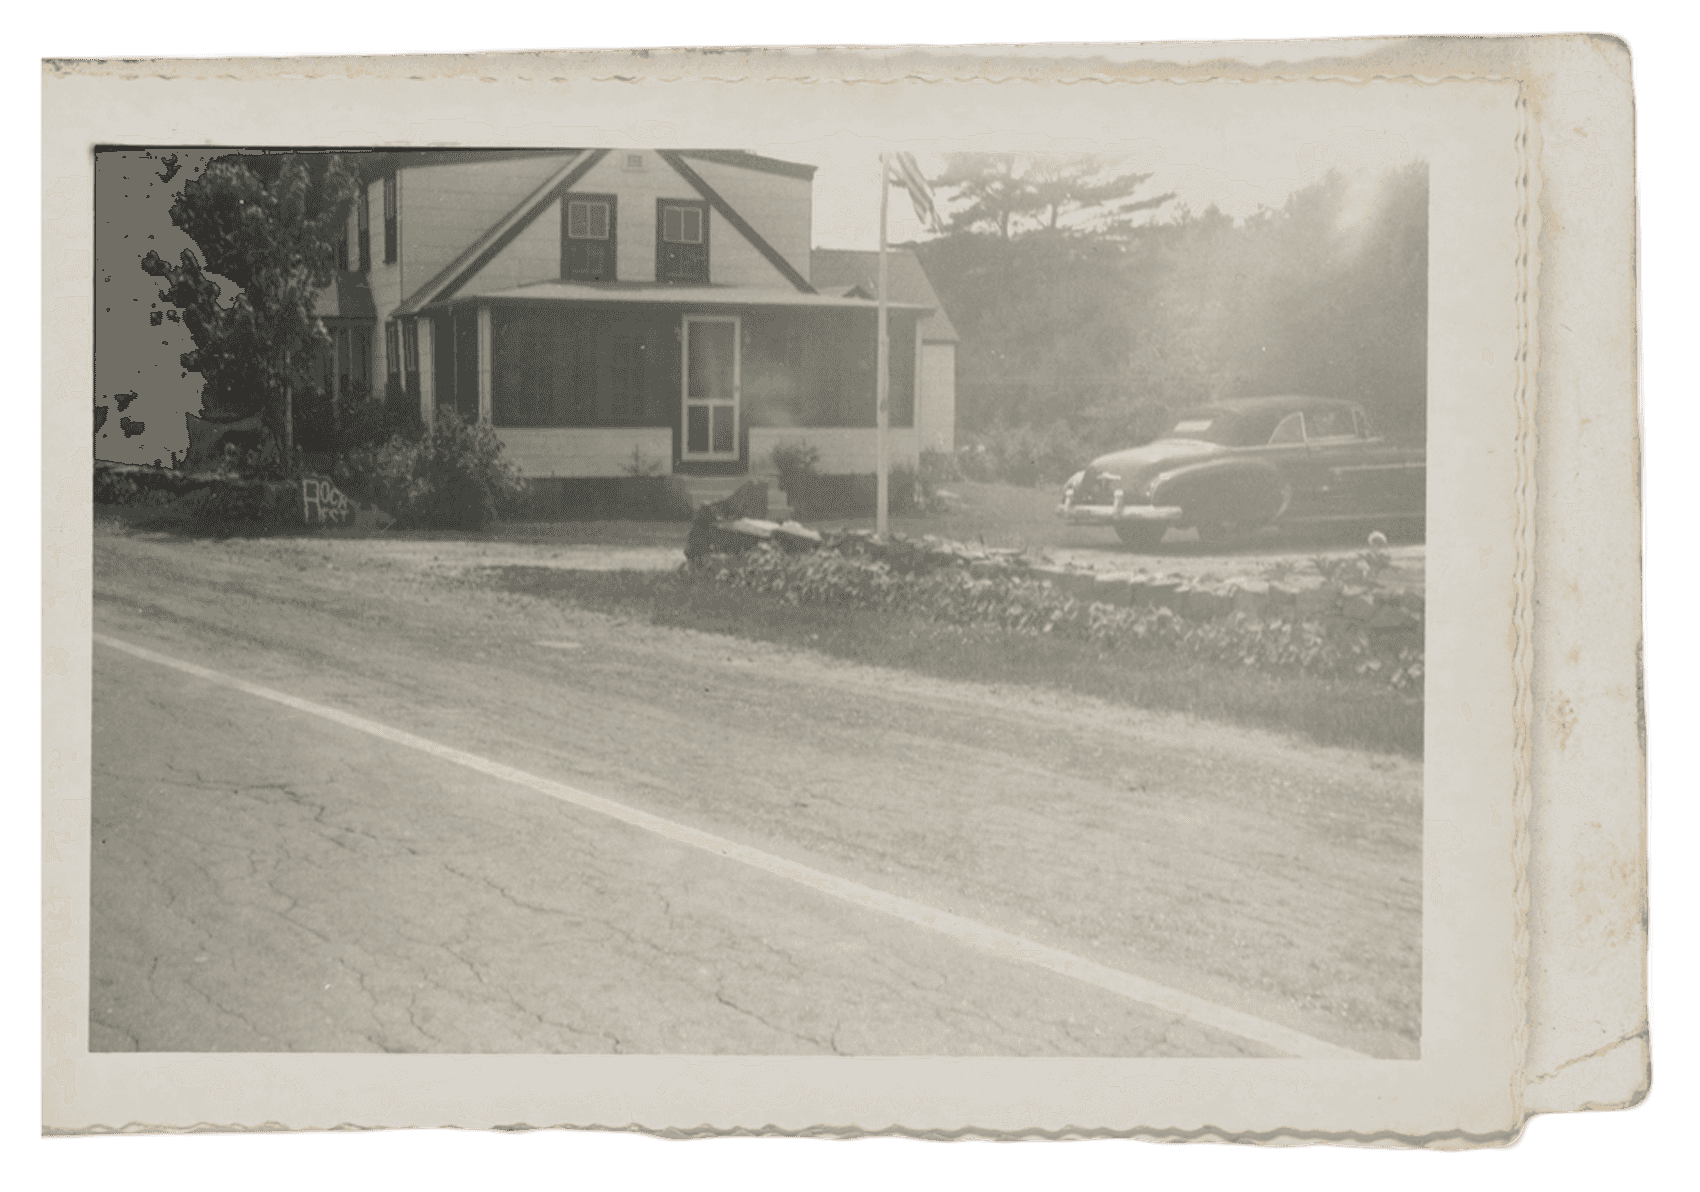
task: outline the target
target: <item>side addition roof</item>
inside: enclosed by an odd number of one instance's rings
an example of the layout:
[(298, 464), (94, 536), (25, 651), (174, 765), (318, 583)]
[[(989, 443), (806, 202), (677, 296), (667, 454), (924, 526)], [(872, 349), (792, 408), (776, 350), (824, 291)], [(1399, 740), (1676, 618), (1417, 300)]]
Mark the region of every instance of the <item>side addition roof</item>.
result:
[[(920, 322), (924, 341), (956, 343), (959, 337), (917, 256), (909, 249), (890, 249), (888, 253), (888, 299), (893, 303), (930, 308), (934, 313)], [(868, 298), (877, 298), (878, 253), (873, 251), (814, 249), (811, 255), (811, 280), (819, 293)]]
[(357, 271), (342, 270), (337, 272), (331, 284), (317, 294), (313, 309), (314, 317), (376, 320), (376, 309), (365, 275)]

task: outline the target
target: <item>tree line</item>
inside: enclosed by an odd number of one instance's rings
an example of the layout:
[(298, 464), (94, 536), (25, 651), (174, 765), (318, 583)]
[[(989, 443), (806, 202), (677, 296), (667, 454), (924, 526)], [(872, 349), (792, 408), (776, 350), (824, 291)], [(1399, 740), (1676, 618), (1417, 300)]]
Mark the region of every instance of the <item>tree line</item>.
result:
[(977, 442), (1011, 433), (1050, 434), (1094, 454), (1154, 438), (1181, 409), (1216, 398), (1295, 393), (1360, 400), (1384, 434), (1420, 443), (1426, 428), (1428, 166), (1418, 161), (1377, 174), (1331, 173), (1293, 193), (1283, 205), (1237, 221), (1214, 208), (1199, 213), (1176, 208), (1172, 195), (1138, 195), (1149, 176), (1126, 172), (1101, 159), (952, 154), (936, 184), (956, 210), (945, 235), (913, 245), (958, 330), (957, 411), (959, 442)]

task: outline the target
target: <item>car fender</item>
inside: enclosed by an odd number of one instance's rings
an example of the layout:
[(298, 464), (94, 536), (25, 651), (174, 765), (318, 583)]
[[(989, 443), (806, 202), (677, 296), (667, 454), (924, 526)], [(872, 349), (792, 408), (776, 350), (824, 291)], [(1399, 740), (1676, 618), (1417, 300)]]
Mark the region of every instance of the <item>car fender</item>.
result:
[(1276, 519), (1284, 512), (1291, 495), (1289, 486), (1274, 464), (1264, 459), (1229, 457), (1182, 464), (1159, 474), (1148, 488), (1152, 503), (1182, 507), (1190, 524), (1205, 522), (1247, 525), (1262, 524)]

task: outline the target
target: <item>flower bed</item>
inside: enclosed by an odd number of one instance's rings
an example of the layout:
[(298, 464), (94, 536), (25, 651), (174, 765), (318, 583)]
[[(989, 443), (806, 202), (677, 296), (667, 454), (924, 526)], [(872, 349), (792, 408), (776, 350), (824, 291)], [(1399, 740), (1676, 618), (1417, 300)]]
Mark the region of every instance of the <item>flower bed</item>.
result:
[(765, 545), (739, 555), (709, 555), (691, 569), (694, 576), (774, 594), (791, 603), (869, 608), (963, 625), (993, 627), (1017, 633), (1061, 635), (1111, 650), (1169, 650), (1250, 667), (1328, 676), (1354, 674), (1384, 681), (1396, 690), (1421, 694), (1423, 670), (1422, 597), (1379, 587), (1370, 574), (1355, 583), (1324, 582), (1306, 587), (1254, 580), (1206, 585), (1163, 576), (1105, 577), (1092, 572), (1037, 566), (1013, 553), (979, 551), (956, 544), (844, 534), (830, 537), (823, 549), (798, 555)]

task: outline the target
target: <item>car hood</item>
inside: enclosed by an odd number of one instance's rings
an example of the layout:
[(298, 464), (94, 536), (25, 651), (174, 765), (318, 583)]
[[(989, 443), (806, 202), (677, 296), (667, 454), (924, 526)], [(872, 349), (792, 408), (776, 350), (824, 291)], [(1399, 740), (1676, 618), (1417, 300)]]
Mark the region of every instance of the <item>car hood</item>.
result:
[(1127, 480), (1170, 463), (1221, 452), (1224, 448), (1216, 444), (1194, 440), (1162, 439), (1137, 447), (1108, 454), (1093, 460), (1087, 470), (1089, 474), (1108, 472)]

